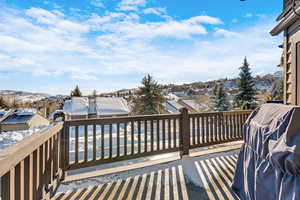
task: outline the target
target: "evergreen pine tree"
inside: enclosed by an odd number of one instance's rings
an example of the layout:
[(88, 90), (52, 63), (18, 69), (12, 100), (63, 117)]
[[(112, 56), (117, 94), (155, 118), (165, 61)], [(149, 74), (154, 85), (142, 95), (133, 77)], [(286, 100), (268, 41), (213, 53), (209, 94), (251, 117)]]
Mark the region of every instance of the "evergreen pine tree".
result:
[(255, 96), (256, 94), (255, 83), (253, 77), (252, 77), (249, 65), (247, 61), (247, 58), (245, 57), (243, 64), (240, 68), (239, 78), (238, 85), (238, 93), (235, 97), (235, 100), (238, 107), (245, 109), (249, 109), (251, 104), (256, 100)]
[(92, 97), (97, 97), (97, 91), (95, 90), (93, 90), (92, 95)]
[(18, 108), (19, 107), (19, 103), (18, 105), (16, 98), (14, 96), (13, 101), (11, 107), (14, 108)]
[(0, 100), (0, 109), (2, 109), (5, 108), (3, 109), (9, 108), (8, 104), (5, 102), (3, 97), (1, 95)]
[(271, 95), (270, 95), (272, 100), (277, 101), (282, 101), (283, 99), (283, 92), (284, 94), (283, 87), (283, 78), (279, 78), (281, 79), (276, 80), (273, 85), (271, 91)]
[(161, 104), (163, 103), (164, 99), (163, 94), (162, 96), (161, 86), (154, 80), (152, 76), (148, 75), (144, 77), (142, 81), (142, 85), (139, 89), (137, 93), (137, 97), (134, 101), (133, 112), (137, 114), (147, 114), (145, 115), (152, 114), (157, 114), (160, 112)]
[(71, 96), (74, 97), (81, 97), (82, 95), (82, 94), (78, 86), (78, 84), (75, 89), (71, 91)]
[(226, 91), (225, 86), (223, 83), (216, 84), (213, 91), (213, 109), (216, 111), (228, 111), (230, 108), (230, 104), (228, 100)]

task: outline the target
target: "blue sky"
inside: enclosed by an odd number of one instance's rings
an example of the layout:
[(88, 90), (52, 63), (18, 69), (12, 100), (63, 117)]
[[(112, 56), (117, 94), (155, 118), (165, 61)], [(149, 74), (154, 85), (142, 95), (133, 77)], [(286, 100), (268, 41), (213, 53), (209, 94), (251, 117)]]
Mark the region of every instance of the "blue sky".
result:
[(278, 70), (277, 65), (280, 57), (281, 51), (277, 46), (282, 43), (282, 36), (272, 37), (268, 33), (275, 24), (275, 19), (282, 9), (282, 1), (273, 0), (271, 5), (269, 1), (251, 0), (244, 2), (237, 0), (125, 0), (25, 0), (0, 0), (0, 89), (9, 89), (51, 93), (52, 94), (66, 94), (78, 84), (85, 94), (89, 94), (95, 89), (99, 92), (105, 92), (125, 88), (137, 87), (145, 74), (151, 74), (161, 83), (179, 83), (210, 80), (228, 77), (236, 77), (244, 56), (247, 56), (255, 75), (270, 73)]

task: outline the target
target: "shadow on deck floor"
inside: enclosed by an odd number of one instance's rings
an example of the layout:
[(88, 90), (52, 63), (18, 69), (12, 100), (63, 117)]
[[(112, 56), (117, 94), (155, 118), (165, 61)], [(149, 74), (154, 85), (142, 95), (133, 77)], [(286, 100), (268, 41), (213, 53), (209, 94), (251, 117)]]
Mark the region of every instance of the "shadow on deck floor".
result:
[(238, 199), (230, 188), (234, 174), (234, 170), (238, 154), (238, 150), (232, 151), (193, 157), (184, 157), (183, 159), (167, 163), (119, 173), (92, 178), (62, 184), (53, 199), (123, 199), (231, 199)]

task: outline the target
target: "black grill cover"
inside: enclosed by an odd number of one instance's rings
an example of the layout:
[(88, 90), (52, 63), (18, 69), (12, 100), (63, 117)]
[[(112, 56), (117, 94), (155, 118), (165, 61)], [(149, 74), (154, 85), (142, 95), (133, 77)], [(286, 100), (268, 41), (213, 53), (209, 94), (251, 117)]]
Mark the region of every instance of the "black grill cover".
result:
[(237, 195), (243, 200), (274, 200), (278, 199), (283, 200), (300, 199), (300, 107), (290, 106), (275, 104), (265, 104), (252, 113), (247, 120), (244, 126), (244, 142), (239, 155), (235, 172), (232, 188)]

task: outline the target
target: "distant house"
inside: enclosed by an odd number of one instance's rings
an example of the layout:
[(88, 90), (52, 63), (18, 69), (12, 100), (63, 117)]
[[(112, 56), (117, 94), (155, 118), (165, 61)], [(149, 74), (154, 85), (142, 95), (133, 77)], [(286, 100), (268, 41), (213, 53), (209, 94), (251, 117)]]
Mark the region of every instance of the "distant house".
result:
[(127, 101), (125, 99), (117, 97), (95, 97), (97, 98), (91, 97), (89, 98), (85, 97), (72, 97), (72, 99), (70, 100), (65, 101), (64, 105), (63, 110), (68, 116), (68, 118), (73, 119), (83, 119), (99, 117), (124, 116), (129, 115), (130, 111)]
[(195, 113), (199, 112), (200, 106), (200, 105), (193, 100), (179, 100), (179, 103), (188, 109), (191, 113)]
[(11, 112), (11, 111), (7, 114), (2, 115), (1, 122), (0, 120), (0, 125), (1, 131), (16, 131), (33, 129), (34, 128), (43, 126), (47, 126), (51, 123), (47, 119), (43, 117), (33, 110), (23, 109), (18, 109)]
[(184, 106), (180, 104), (175, 100), (168, 100), (166, 103), (166, 110), (167, 108), (168, 112), (173, 113), (179, 113), (181, 108), (185, 107)]
[(167, 100), (166, 103), (166, 109), (171, 113), (179, 113), (181, 108), (185, 108), (184, 107), (188, 109), (190, 113), (194, 113), (199, 112), (200, 108), (200, 105), (193, 100), (184, 100), (180, 99), (178, 100)]
[(88, 118), (89, 110), (89, 101), (87, 97), (72, 97), (72, 99), (70, 100), (65, 101), (63, 108), (63, 111), (68, 114), (68, 116), (72, 119), (86, 119)]
[(110, 97), (104, 98), (106, 97), (97, 97), (96, 100), (96, 112), (98, 117), (107, 116), (125, 116), (129, 114), (130, 112), (130, 108), (129, 110), (128, 104), (126, 100), (122, 98)]

